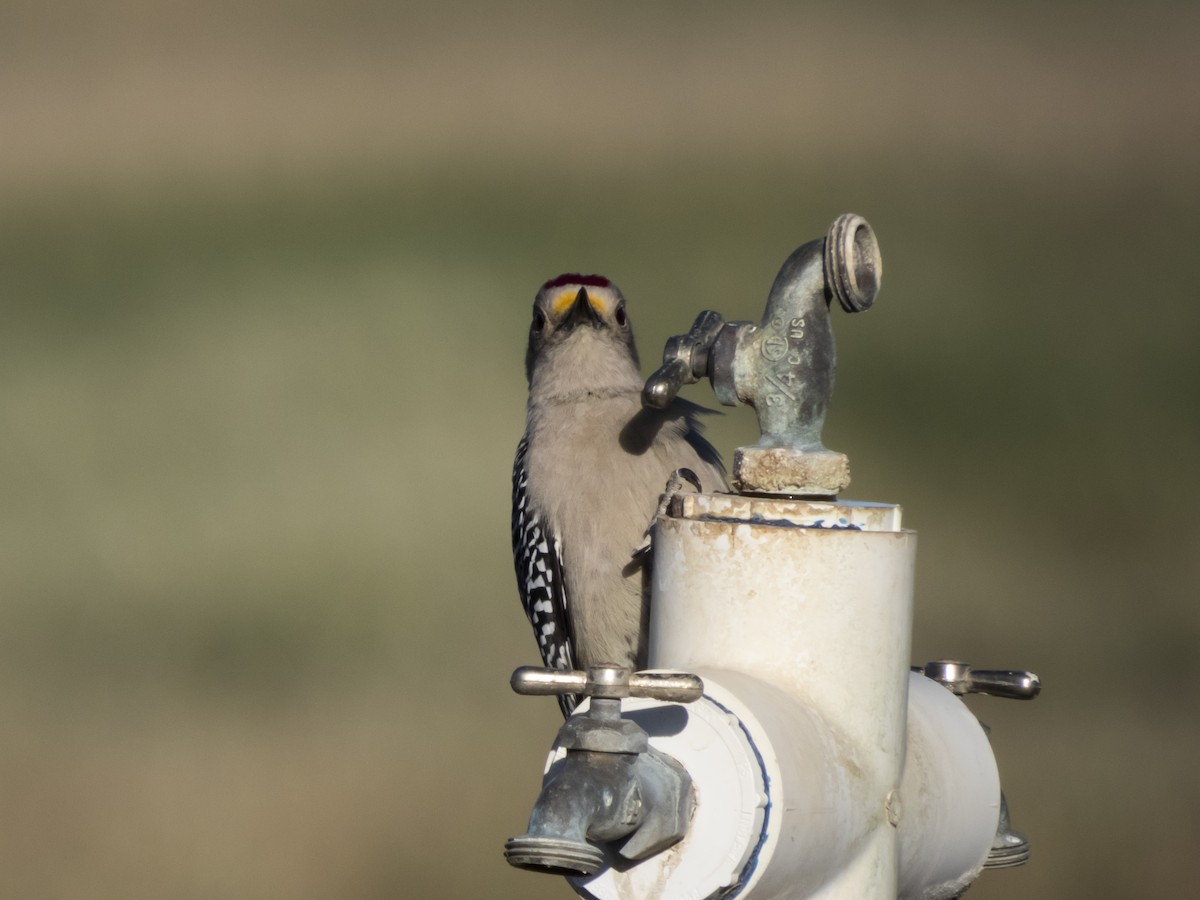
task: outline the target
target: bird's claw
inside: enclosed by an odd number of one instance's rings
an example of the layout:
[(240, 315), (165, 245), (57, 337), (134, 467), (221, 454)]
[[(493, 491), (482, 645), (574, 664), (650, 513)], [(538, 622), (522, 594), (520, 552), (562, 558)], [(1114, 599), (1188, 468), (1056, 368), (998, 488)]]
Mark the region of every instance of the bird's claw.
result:
[(704, 490), (698, 477), (692, 469), (681, 467), (671, 472), (657, 507), (644, 534), (644, 539), (632, 553), (635, 558), (648, 553), (651, 547), (651, 534), (655, 520), (660, 516), (665, 515), (673, 498), (683, 491), (685, 484), (690, 484), (698, 494)]

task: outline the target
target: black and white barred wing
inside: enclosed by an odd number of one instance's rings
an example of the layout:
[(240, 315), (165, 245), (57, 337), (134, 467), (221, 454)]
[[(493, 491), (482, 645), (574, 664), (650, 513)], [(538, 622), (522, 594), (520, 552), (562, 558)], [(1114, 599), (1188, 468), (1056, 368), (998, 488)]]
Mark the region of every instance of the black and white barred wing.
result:
[[(528, 439), (523, 437), (518, 446), (514, 463), (513, 481), (512, 532), (514, 560), (519, 591), (526, 614), (533, 628), (545, 667), (566, 670), (574, 669), (568, 602), (563, 574), (561, 543), (540, 514), (528, 502), (526, 461)], [(576, 695), (560, 696), (559, 700), (564, 716), (569, 716), (577, 703)]]

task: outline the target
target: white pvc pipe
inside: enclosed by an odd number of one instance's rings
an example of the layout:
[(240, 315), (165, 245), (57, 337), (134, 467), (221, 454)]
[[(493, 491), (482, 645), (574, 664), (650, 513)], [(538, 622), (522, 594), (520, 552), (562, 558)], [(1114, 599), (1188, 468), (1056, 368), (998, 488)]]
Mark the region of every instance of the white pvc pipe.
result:
[(918, 900), (940, 900), (957, 896), (979, 875), (994, 840), (1000, 813), (1000, 782), (993, 752), (982, 726), (961, 701), (942, 685), (914, 672), (910, 680), (908, 716), (908, 750), (900, 792), (903, 810), (898, 833), (900, 866), (899, 898)]
[[(681, 843), (630, 868), (607, 868), (591, 878), (571, 880), (580, 895), (608, 900), (704, 898), (743, 881), (735, 897), (844, 897), (852, 884), (875, 883), (881, 897), (889, 888), (869, 841), (857, 855), (845, 849), (854, 842), (854, 826), (844, 815), (852, 775), (841, 769), (839, 744), (819, 716), (795, 698), (752, 677), (730, 671), (702, 670), (706, 696), (687, 706), (644, 700), (626, 701), (626, 714), (649, 732), (653, 746), (677, 759), (693, 778), (698, 804), (689, 832)], [(999, 779), (991, 749), (982, 727), (961, 701), (942, 686), (914, 672), (909, 677), (906, 759), (898, 793), (890, 803), (891, 816), (898, 821), (894, 896), (904, 900), (941, 900), (958, 896), (978, 875), (990, 849), (999, 817)], [(797, 875), (794, 883), (780, 887), (765, 877), (769, 868)], [(782, 847), (780, 819), (791, 808), (789, 843)]]
[[(733, 672), (751, 677), (761, 686), (741, 695), (747, 715), (760, 721), (768, 744), (778, 748), (779, 782), (771, 785), (774, 817), (745, 895), (763, 898), (819, 897), (864, 900), (896, 897), (896, 834), (887, 817), (889, 800), (899, 785), (903, 761), (916, 535), (899, 529), (897, 508), (809, 502), (776, 503), (729, 495), (683, 495), (676, 516), (660, 517), (656, 527), (650, 650), (651, 665), (688, 671)], [(820, 748), (819, 756), (789, 752), (789, 738)]]
[(590, 879), (572, 880), (579, 894), (598, 898), (705, 898), (724, 890), (737, 897), (887, 900), (900, 896), (934, 900), (966, 885), (978, 873), (996, 828), (999, 791), (990, 749), (979, 725), (954, 695), (908, 669), (915, 534), (899, 529), (900, 509), (882, 505), (762, 500), (726, 495), (684, 495), (656, 526), (650, 653), (652, 666), (695, 672), (705, 679), (705, 697), (690, 706), (627, 701), (628, 714), (650, 731), (652, 744), (681, 761), (694, 780), (698, 807), (688, 835), (679, 845), (635, 865), (606, 868)]

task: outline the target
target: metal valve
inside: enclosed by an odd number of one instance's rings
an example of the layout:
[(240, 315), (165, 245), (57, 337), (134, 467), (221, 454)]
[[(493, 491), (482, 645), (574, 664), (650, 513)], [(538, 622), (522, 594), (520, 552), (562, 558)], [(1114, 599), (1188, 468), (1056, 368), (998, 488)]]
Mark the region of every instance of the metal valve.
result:
[(586, 672), (524, 667), (515, 670), (510, 681), (514, 691), (522, 695), (581, 694), (592, 698), (588, 715), (572, 715), (562, 726), (554, 743), (566, 756), (549, 767), (526, 834), (509, 839), (505, 846), (505, 858), (514, 866), (546, 872), (583, 876), (595, 874), (604, 863), (603, 844), (625, 860), (641, 860), (677, 843), (686, 834), (695, 805), (691, 776), (680, 763), (650, 746), (648, 733), (635, 722), (620, 715), (622, 698), (641, 697), (686, 704), (702, 697), (704, 685), (698, 676), (683, 673), (631, 672), (625, 667), (598, 664)]
[(761, 323), (727, 322), (715, 311), (702, 311), (687, 334), (672, 337), (665, 346), (662, 365), (645, 384), (642, 397), (644, 406), (664, 409), (683, 386), (707, 376), (722, 405), (748, 404), (757, 411), (761, 434), (758, 444), (735, 450), (732, 471), (733, 486), (741, 493), (817, 497), (834, 496), (849, 484), (849, 464), (845, 455), (824, 448), (820, 436), (833, 386), (836, 355), (828, 308), (834, 297), (846, 312), (860, 312), (871, 306), (878, 291), (883, 263), (873, 231), (863, 217), (847, 213), (834, 221), (825, 238), (802, 245), (784, 263), (773, 283)]
[(1040, 694), (1041, 686), (1039, 677), (1032, 672), (1016, 670), (984, 670), (974, 669), (964, 662), (952, 660), (940, 660), (927, 663), (922, 667), (914, 667), (914, 671), (919, 671), (927, 677), (940, 683), (959, 696), (976, 693), (1012, 699), (1031, 700)]

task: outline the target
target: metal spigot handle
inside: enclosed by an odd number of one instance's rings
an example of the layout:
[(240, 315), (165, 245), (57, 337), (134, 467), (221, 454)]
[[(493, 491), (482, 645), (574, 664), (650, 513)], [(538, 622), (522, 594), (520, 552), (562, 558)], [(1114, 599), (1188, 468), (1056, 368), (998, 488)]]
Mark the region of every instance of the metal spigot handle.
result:
[(547, 695), (578, 694), (599, 698), (620, 699), (628, 697), (641, 697), (669, 702), (688, 703), (699, 699), (703, 693), (703, 682), (698, 676), (686, 673), (632, 672), (622, 666), (593, 666), (586, 672), (574, 670), (560, 670), (530, 666), (520, 667), (513, 672), (510, 683), (514, 692), (523, 695)]
[(643, 389), (643, 405), (652, 408), (663, 409), (674, 399), (683, 385), (695, 383), (704, 377), (710, 375), (710, 352), (725, 323), (721, 315), (713, 310), (705, 310), (698, 315), (688, 333), (671, 337), (665, 345), (662, 365), (647, 381)]
[(1030, 700), (1039, 695), (1041, 688), (1040, 678), (1032, 672), (1017, 670), (978, 670), (963, 662), (954, 660), (940, 660), (927, 663), (918, 669), (927, 677), (939, 682), (959, 696), (972, 693), (978, 693), (1012, 699)]

